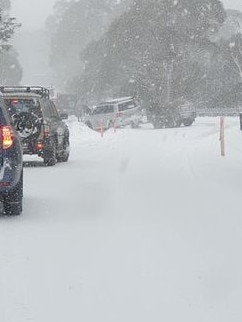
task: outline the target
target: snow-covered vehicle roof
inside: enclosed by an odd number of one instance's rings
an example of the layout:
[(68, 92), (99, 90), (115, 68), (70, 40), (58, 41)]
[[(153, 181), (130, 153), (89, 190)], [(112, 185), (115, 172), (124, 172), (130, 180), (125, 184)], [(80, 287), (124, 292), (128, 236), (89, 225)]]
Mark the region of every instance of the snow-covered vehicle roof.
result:
[(39, 86), (4, 86), (0, 87), (0, 92), (1, 92), (5, 95), (3, 96), (8, 96), (17, 95), (26, 96), (26, 97), (31, 95), (32, 96), (34, 95), (39, 97), (39, 96), (48, 98), (50, 97), (50, 93), (49, 89)]
[(109, 99), (100, 103), (101, 104), (115, 104), (127, 101), (133, 100), (135, 98), (131, 97), (119, 97), (121, 98), (117, 98)]

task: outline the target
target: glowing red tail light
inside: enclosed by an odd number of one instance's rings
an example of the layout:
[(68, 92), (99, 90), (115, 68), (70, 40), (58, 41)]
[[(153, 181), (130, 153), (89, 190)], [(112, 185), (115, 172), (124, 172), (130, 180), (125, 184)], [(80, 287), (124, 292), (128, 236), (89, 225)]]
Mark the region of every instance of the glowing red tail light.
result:
[(1, 136), (1, 140), (2, 148), (5, 150), (9, 148), (13, 145), (14, 139), (14, 134), (12, 130), (11, 126), (2, 126), (0, 129)]
[(37, 151), (39, 151), (43, 150), (44, 146), (45, 145), (41, 142), (38, 142), (36, 146)]

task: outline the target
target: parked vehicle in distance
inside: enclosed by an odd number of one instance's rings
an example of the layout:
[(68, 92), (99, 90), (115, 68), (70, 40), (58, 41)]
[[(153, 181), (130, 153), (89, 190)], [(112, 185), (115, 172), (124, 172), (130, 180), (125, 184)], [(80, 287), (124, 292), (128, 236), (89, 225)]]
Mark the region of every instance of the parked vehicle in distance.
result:
[(50, 98), (49, 90), (45, 88), (36, 86), (17, 86), (15, 87), (5, 86), (0, 89), (3, 94), (4, 100), (12, 119), (14, 125), (21, 138), (22, 145), (24, 154), (38, 155), (43, 158), (44, 164), (48, 166), (52, 166), (56, 164), (56, 161), (63, 162), (68, 161), (69, 155), (69, 130), (67, 125), (61, 118), (53, 102)]
[(2, 202), (4, 214), (8, 216), (11, 215), (20, 215), (22, 211), (23, 187), (23, 154), (21, 142), (20, 138), (17, 132), (14, 127), (11, 123), (11, 119), (8, 113), (7, 108), (4, 102), (1, 92), (0, 93), (0, 201)]
[(57, 95), (55, 99), (55, 104), (60, 114), (64, 113), (70, 115), (77, 115), (77, 95), (70, 93), (69, 94), (65, 93), (57, 93)]
[(196, 111), (192, 104), (175, 105), (169, 104), (171, 105), (167, 105), (160, 107), (161, 106), (156, 106), (151, 109), (150, 108), (148, 120), (153, 124), (154, 128), (166, 128), (179, 127), (182, 125), (187, 126), (191, 126), (192, 124), (195, 120), (196, 116)]
[(92, 113), (85, 115), (84, 123), (91, 129), (98, 130), (103, 126), (103, 129), (107, 129), (113, 126), (120, 127), (129, 125), (134, 128), (139, 126), (141, 122), (141, 111), (139, 103), (132, 97), (126, 97), (122, 98), (118, 98), (106, 101), (98, 105), (93, 109)]

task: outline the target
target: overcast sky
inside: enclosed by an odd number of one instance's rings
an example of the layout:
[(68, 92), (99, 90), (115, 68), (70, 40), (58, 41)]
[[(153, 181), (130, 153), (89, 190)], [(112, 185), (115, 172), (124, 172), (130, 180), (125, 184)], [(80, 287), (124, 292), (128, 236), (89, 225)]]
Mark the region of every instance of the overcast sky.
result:
[[(17, 17), (18, 21), (22, 23), (23, 29), (37, 29), (43, 27), (46, 19), (52, 12), (53, 6), (57, 0), (11, 0), (12, 6), (12, 12), (11, 12), (13, 16)], [(231, 9), (236, 9), (242, 11), (242, 0), (222, 0), (223, 3), (226, 9), (230, 8)]]
[(228, 9), (236, 9), (242, 11), (242, 0), (222, 0), (222, 4), (223, 3), (225, 8)]
[(22, 23), (22, 28), (25, 29), (38, 29), (43, 27), (45, 23), (46, 18), (53, 12), (53, 7), (54, 3), (58, 0), (11, 0), (12, 9), (11, 12), (12, 16), (16, 17), (18, 21), (18, 22)]

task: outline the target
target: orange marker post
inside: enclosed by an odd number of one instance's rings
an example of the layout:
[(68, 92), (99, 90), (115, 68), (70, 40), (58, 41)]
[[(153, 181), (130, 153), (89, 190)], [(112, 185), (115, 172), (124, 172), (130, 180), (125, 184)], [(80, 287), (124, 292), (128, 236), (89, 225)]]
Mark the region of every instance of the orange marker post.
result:
[(104, 133), (102, 124), (101, 127), (101, 137), (103, 137), (103, 133)]
[(103, 125), (103, 121), (101, 119), (100, 125), (100, 129), (101, 137), (103, 137), (104, 131)]
[(221, 152), (221, 156), (225, 156), (225, 146), (224, 131), (224, 117), (220, 117), (220, 140)]

